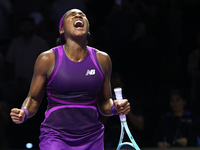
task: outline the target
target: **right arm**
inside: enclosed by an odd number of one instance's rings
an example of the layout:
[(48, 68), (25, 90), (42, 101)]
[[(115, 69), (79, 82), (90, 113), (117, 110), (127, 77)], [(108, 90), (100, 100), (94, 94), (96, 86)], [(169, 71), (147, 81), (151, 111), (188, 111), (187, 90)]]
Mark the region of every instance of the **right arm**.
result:
[(24, 101), (22, 105), (22, 108), (25, 108), (28, 112), (28, 116), (26, 116), (25, 111), (20, 109), (14, 108), (12, 109), (10, 114), (13, 121), (13, 122), (18, 124), (23, 122), (25, 118), (25, 117), (29, 118), (35, 115), (39, 107), (43, 97), (44, 92), (45, 92), (46, 83), (49, 76), (52, 72), (54, 66), (54, 62), (55, 58), (53, 50), (49, 50), (49, 51), (44, 52), (39, 55), (36, 61), (34, 69), (34, 72), (30, 88), (27, 98)]

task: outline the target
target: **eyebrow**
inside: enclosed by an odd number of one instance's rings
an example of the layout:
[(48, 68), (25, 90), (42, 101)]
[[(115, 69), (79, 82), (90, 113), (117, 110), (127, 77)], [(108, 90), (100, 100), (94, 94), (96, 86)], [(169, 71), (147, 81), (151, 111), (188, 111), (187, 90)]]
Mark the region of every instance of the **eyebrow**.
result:
[(84, 16), (86, 15), (82, 12), (71, 11), (69, 14), (69, 15), (72, 14), (76, 14), (76, 13), (81, 15), (85, 15)]

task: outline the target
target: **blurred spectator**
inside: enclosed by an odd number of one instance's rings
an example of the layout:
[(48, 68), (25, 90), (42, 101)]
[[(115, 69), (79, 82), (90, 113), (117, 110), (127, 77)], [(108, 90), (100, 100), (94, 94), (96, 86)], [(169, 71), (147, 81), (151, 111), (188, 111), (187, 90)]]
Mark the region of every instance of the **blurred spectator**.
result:
[(124, 0), (119, 1), (121, 2), (115, 1), (115, 2), (112, 7), (110, 12), (107, 16), (106, 20), (107, 26), (108, 29), (107, 29), (109, 36), (109, 41), (108, 45), (109, 53), (113, 59), (113, 63), (117, 62), (117, 59), (122, 58), (120, 59), (124, 58), (122, 51), (124, 50), (128, 42), (130, 42), (130, 39), (133, 32), (133, 28), (135, 23), (135, 12), (133, 8), (132, 8), (133, 3), (132, 1)]
[(1, 69), (0, 76), (0, 101), (2, 99), (3, 95), (4, 88), (5, 78), (5, 61), (3, 56), (0, 52), (0, 71)]
[(48, 13), (49, 11), (49, 4), (47, 0), (27, 0), (29, 1), (25, 0), (14, 0), (13, 3), (13, 9), (15, 14), (13, 15), (16, 17), (24, 18), (25, 17), (31, 13), (37, 11), (43, 14), (45, 17), (49, 15)]
[[(131, 55), (132, 59), (127, 59), (126, 61), (127, 65), (131, 64), (130, 70), (135, 73), (130, 75), (130, 85), (137, 85), (137, 87), (143, 87), (148, 89), (149, 90), (153, 89), (155, 84), (156, 84), (155, 75), (158, 75), (159, 68), (160, 63), (158, 63), (158, 57), (160, 53), (159, 44), (158, 44), (156, 39), (150, 34), (149, 34), (145, 23), (141, 21), (140, 21), (136, 23), (133, 34), (132, 33), (131, 42), (129, 47), (132, 50), (128, 52), (126, 58)], [(150, 86), (151, 88), (148, 87)]]
[[(175, 0), (177, 1), (172, 0), (171, 2), (170, 11), (170, 18), (168, 18), (168, 21), (170, 21), (170, 38), (172, 43), (171, 43), (173, 47), (177, 47), (181, 45), (180, 44), (182, 39), (181, 29), (182, 21), (181, 16), (182, 18), (182, 11), (179, 5), (177, 4), (181, 1)], [(168, 2), (170, 2), (169, 0)]]
[(8, 45), (11, 37), (11, 23), (12, 9), (12, 5), (10, 1), (11, 0), (0, 0), (0, 53), (2, 53), (4, 55), (6, 51)]
[(45, 39), (48, 43), (49, 47), (51, 47), (55, 46), (56, 41), (55, 38), (57, 35), (57, 29), (56, 32), (54, 31), (52, 23), (50, 19), (49, 18), (45, 18), (45, 16), (41, 13), (39, 11), (35, 11), (35, 12), (30, 13), (29, 17), (33, 19), (34, 21), (35, 26), (35, 30), (34, 30), (37, 35)]
[(196, 115), (187, 109), (187, 98), (185, 97), (185, 93), (179, 89), (175, 89), (170, 92), (170, 106), (171, 110), (167, 113), (161, 116), (161, 117), (158, 123), (157, 129), (155, 135), (155, 145), (161, 148), (165, 148), (178, 146), (179, 147), (192, 147), (197, 146), (198, 133), (199, 129), (199, 123), (198, 123)]
[(184, 52), (186, 57), (187, 57), (190, 51), (190, 48), (194, 49), (196, 44), (196, 33), (199, 28), (200, 24), (200, 5), (200, 1), (198, 0), (177, 0), (179, 3), (180, 8), (181, 6), (182, 14), (182, 32), (183, 52)]
[(191, 93), (190, 97), (191, 103), (192, 108), (199, 114), (200, 113), (199, 109), (200, 103), (200, 72), (200, 31), (199, 29), (197, 36), (197, 41), (196, 39), (197, 44), (197, 48), (190, 53), (188, 60), (188, 64), (187, 69), (188, 73), (191, 78)]
[(186, 68), (188, 61), (188, 56), (191, 52), (191, 49), (195, 49), (196, 47), (196, 34), (199, 28), (200, 24), (200, 2), (199, 0), (177, 0), (173, 2), (177, 8), (177, 9), (179, 8), (181, 15), (181, 44), (180, 42), (181, 50), (181, 54), (183, 63)]
[[(19, 26), (20, 35), (12, 40), (9, 46), (8, 50), (6, 54), (6, 64), (7, 74), (6, 79), (8, 82), (6, 89), (9, 90), (6, 94), (7, 94), (6, 98), (9, 102), (9, 100), (13, 101), (14, 99), (14, 102), (10, 102), (11, 105), (15, 103), (16, 102), (21, 105), (21, 99), (24, 99), (25, 96), (28, 91), (30, 82), (31, 82), (33, 71), (35, 61), (40, 53), (48, 49), (48, 45), (46, 41), (42, 38), (34, 33), (34, 24), (33, 20), (29, 17), (25, 18), (23, 18), (20, 23)], [(11, 91), (15, 93), (12, 94), (10, 93)], [(11, 96), (16, 95), (13, 97)]]
[[(125, 94), (126, 92), (125, 84), (122, 77), (121, 76), (118, 72), (114, 72), (112, 75), (111, 80), (111, 86), (113, 94), (112, 98), (115, 99), (116, 99), (114, 93), (114, 88), (118, 87), (122, 87), (123, 97), (124, 98), (128, 99), (131, 105), (131, 111), (126, 115), (128, 125), (131, 132), (136, 142), (140, 147), (142, 143), (141, 139), (142, 133), (144, 126), (143, 113), (142, 108), (138, 101), (135, 100)], [(118, 116), (106, 117), (100, 117), (100, 120), (104, 123), (105, 127), (105, 148), (116, 148), (119, 141), (121, 125), (120, 122), (119, 116), (117, 115)], [(130, 141), (130, 140), (127, 135), (125, 135), (124, 140), (126, 141)]]
[(50, 8), (47, 0), (14, 0), (13, 3), (13, 32), (14, 32), (13, 34), (15, 35), (18, 29), (14, 27), (19, 23), (22, 18), (24, 18), (34, 12), (38, 12), (41, 13), (44, 18), (48, 20), (50, 15), (49, 16), (50, 10)]
[(45, 40), (34, 33), (34, 24), (33, 19), (29, 18), (23, 18), (20, 23), (19, 26), (20, 36), (17, 37), (12, 40), (9, 46), (6, 57), (6, 60), (8, 64), (9, 70), (10, 79), (16, 79), (21, 78), (25, 79), (29, 84), (32, 78), (34, 64), (37, 57), (41, 52), (48, 49), (48, 46), (46, 40)]
[[(167, 85), (169, 87), (175, 85), (182, 85), (187, 87), (188, 86), (188, 82), (185, 80), (185, 76), (186, 72), (185, 67), (183, 65), (182, 58), (181, 60), (180, 52), (178, 52), (178, 48), (179, 47), (175, 48), (170, 47), (165, 53), (162, 58), (162, 60), (166, 65), (165, 67), (163, 64), (162, 69), (162, 73), (163, 71), (162, 77), (163, 79), (161, 80), (165, 80), (165, 85)], [(160, 70), (161, 72), (161, 69)]]
[(0, 149), (6, 149), (10, 148), (9, 145), (10, 144), (7, 136), (7, 126), (10, 120), (9, 114), (10, 110), (7, 103), (4, 100), (3, 102), (0, 98), (0, 116), (1, 120), (0, 125)]

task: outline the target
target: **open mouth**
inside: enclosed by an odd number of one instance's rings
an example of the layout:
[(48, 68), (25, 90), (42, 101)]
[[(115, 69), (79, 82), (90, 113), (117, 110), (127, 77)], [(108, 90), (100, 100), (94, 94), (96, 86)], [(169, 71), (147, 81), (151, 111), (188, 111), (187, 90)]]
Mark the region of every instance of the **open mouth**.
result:
[(81, 27), (81, 28), (84, 27), (84, 22), (81, 20), (76, 20), (74, 23), (74, 27), (78, 28)]

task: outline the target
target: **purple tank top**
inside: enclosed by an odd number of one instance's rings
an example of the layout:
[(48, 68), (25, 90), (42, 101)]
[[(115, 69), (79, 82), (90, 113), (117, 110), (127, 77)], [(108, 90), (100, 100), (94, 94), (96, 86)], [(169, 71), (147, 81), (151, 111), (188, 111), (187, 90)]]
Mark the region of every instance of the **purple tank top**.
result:
[(102, 85), (103, 81), (103, 75), (96, 56), (96, 51), (94, 48), (88, 47), (88, 54), (85, 59), (80, 62), (74, 62), (69, 59), (66, 55), (64, 51), (63, 46), (58, 46), (60, 47), (53, 48), (55, 55), (55, 66), (53, 71), (49, 78), (49, 80), (47, 86), (47, 93), (49, 97), (55, 101), (60, 102), (65, 104), (78, 103), (82, 103), (89, 102), (96, 99), (98, 93)]
[[(41, 133), (40, 140), (45, 139), (46, 135), (55, 136), (53, 130), (60, 132), (60, 138), (65, 139), (65, 142), (71, 146), (76, 145), (77, 147), (77, 142), (81, 145), (103, 136), (104, 128), (103, 124), (98, 121), (97, 100), (97, 95), (102, 86), (104, 78), (102, 71), (98, 62), (95, 49), (91, 47), (87, 46), (88, 53), (85, 59), (80, 62), (74, 62), (69, 59), (65, 53), (62, 45), (57, 47), (53, 48), (55, 55), (55, 64), (54, 69), (48, 80), (46, 88), (48, 101), (48, 105), (47, 110), (45, 113), (45, 118), (41, 125)], [(52, 131), (52, 135), (50, 134)]]

